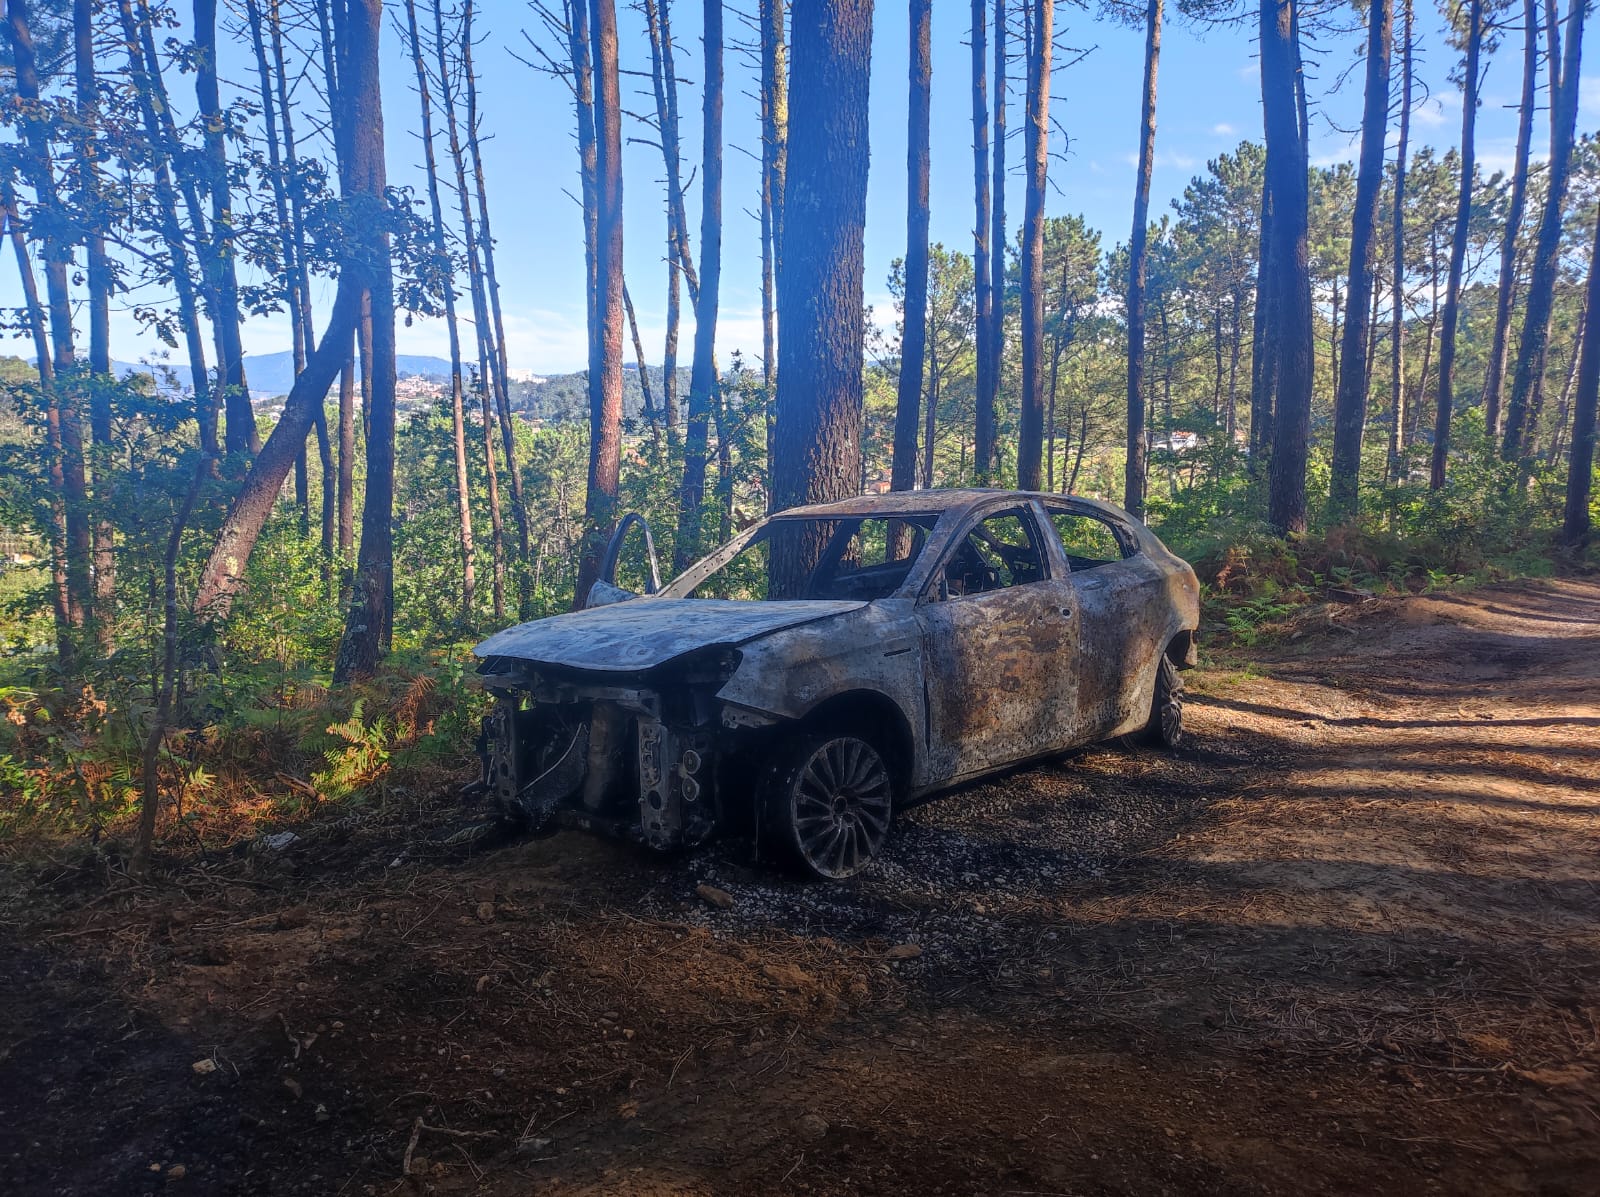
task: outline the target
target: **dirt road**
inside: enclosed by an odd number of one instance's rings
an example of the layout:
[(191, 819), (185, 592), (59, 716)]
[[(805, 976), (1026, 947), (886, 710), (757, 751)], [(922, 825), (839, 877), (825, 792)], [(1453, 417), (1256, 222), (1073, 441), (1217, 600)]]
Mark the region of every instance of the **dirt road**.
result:
[[(0, 1029), (0, 1190), (8, 1193), (991, 1194), (1388, 1192), (1594, 1194), (1600, 1180), (1600, 583), (1565, 581), (1335, 608), (1273, 647), (1220, 654), (1191, 679), (1193, 747), (1176, 758), (1108, 746), (955, 794), (904, 815), (890, 857), (851, 885), (827, 888), (771, 880), (730, 849), (667, 862), (576, 835), (477, 849), (439, 842), (454, 816), (442, 800), (422, 805), (414, 834), (397, 839), (393, 821), (326, 818), (287, 849), (230, 858), (160, 894), (101, 898), (77, 876), (32, 873), (0, 910), (0, 955), (8, 1015)], [(704, 882), (732, 898), (725, 910), (695, 894)]]

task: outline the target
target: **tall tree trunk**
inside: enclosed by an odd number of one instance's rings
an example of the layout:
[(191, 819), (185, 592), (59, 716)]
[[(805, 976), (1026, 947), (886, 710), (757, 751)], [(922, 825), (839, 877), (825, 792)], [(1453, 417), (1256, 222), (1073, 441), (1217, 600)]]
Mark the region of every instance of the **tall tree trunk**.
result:
[(210, 244), (208, 260), (215, 303), (212, 316), (219, 348), (219, 382), (223, 389), (227, 453), (258, 453), (261, 443), (245, 378), (230, 186), (225, 139), (227, 124), (221, 108), (218, 79), (216, 20), (217, 0), (194, 0), (196, 94), (203, 128), (204, 181), (210, 200)]
[(589, 373), (590, 449), (585, 509), (586, 541), (574, 596), (574, 603), (581, 606), (598, 575), (600, 555), (615, 523), (619, 482), (622, 393), (623, 314), (622, 305), (623, 203), (617, 33), (614, 0), (593, 0), (590, 33), (594, 77), (594, 121), (596, 140), (596, 189), (595, 316)]
[(1454, 395), (1454, 368), (1460, 296), (1467, 249), (1475, 170), (1475, 125), (1478, 96), (1479, 61), (1483, 26), (1483, 0), (1470, 0), (1463, 86), (1463, 118), (1460, 167), (1460, 181), (1439, 350), (1439, 378), (1430, 477), (1430, 489), (1439, 490), (1445, 485)]
[(41, 301), (9, 173), (0, 169), (0, 223), (9, 231), (18, 267), (25, 305), (24, 309), (35, 352), (41, 393), (45, 402), (46, 424), (46, 476), (49, 482), (51, 523), (49, 541), (52, 564), (51, 599), (57, 643), (58, 665), (64, 673), (70, 673), (76, 663), (76, 644), (73, 632), (65, 550), (66, 528), (59, 405), (44, 307)]
[(1360, 462), (1367, 403), (1368, 361), (1373, 300), (1373, 271), (1383, 176), (1389, 100), (1393, 17), (1392, 0), (1371, 0), (1368, 12), (1368, 38), (1362, 137), (1351, 238), (1343, 348), (1344, 366), (1336, 393), (1330, 506), (1336, 521), (1353, 516), (1358, 507)]
[(451, 409), (462, 576), (462, 609), (464, 623), (471, 624), (475, 602), (476, 574), (467, 462), (463, 391), (462, 355), (455, 308), (454, 269), (446, 233), (433, 138), (432, 105), (427, 69), (417, 20), (415, 0), (406, 0), (407, 25), (419, 99), (424, 165), (430, 209), (434, 258), (433, 272), (441, 278), (451, 366)]
[[(255, 0), (246, 0), (247, 17), (257, 69), (268, 155), (268, 166), (282, 258), (283, 295), (290, 314), (294, 373), (303, 372), (314, 332), (309, 326), (309, 300), (300, 270), (303, 230), (291, 217), (284, 165), (280, 152), (278, 125), (280, 115), (284, 121), (283, 148), (292, 154), (293, 141), (290, 109), (287, 103), (287, 90), (280, 75), (279, 85), (275, 90), (261, 11)], [(309, 535), (309, 496), (306, 451), (303, 445), (294, 465), (295, 500), (300, 509), (302, 535)], [(275, 24), (273, 37), (279, 48), (277, 63), (282, 70), (281, 38)], [(297, 172), (291, 170), (288, 177), (295, 180)]]
[(1555, 427), (1550, 444), (1544, 455), (1545, 464), (1553, 466), (1561, 460), (1566, 448), (1565, 440), (1572, 411), (1572, 400), (1581, 363), (1588, 312), (1588, 299), (1586, 291), (1579, 313), (1576, 343), (1569, 358), (1567, 375), (1558, 405)]
[(159, 772), (161, 752), (174, 706), (179, 658), (179, 613), (177, 571), (182, 536), (210, 468), (209, 457), (202, 451), (188, 489), (170, 528), (163, 558), (163, 612), (162, 665), (154, 712), (145, 736), (141, 758), (141, 808), (128, 873), (136, 879), (147, 880), (160, 799)]
[(763, 379), (769, 410), (776, 388), (776, 321), (775, 292), (782, 217), (782, 202), (787, 154), (787, 50), (785, 32), (786, 0), (759, 0), (759, 17), (761, 28), (761, 109), (763, 128), (761, 214), (762, 262)]
[(588, 0), (565, 0), (569, 49), (575, 109), (585, 243), (587, 360), (591, 375), (598, 370), (596, 262), (598, 238), (598, 145)]
[(1506, 362), (1515, 289), (1517, 246), (1526, 205), (1528, 168), (1536, 102), (1540, 25), (1536, 0), (1524, 0), (1524, 40), (1523, 79), (1516, 146), (1511, 178), (1511, 195), (1502, 233), (1495, 319), (1483, 395), (1486, 431), (1491, 442), (1498, 439)]
[[(1553, 52), (1550, 60), (1551, 118), (1551, 145), (1544, 206), (1536, 242), (1532, 275), (1524, 302), (1524, 320), (1507, 411), (1502, 455), (1507, 462), (1522, 458), (1532, 395), (1541, 382), (1544, 371), (1554, 293), (1559, 267), (1560, 245), (1566, 193), (1570, 171), (1580, 88), (1581, 45), (1588, 0), (1570, 0), (1565, 35), (1567, 41), (1558, 66)], [(1552, 48), (1558, 40), (1552, 3), (1550, 33)]]
[[(393, 407), (393, 330), (383, 154), (383, 131), (377, 60), (381, 18), (380, 0), (339, 0), (333, 21), (341, 66), (336, 132), (341, 188), (355, 233), (347, 247), (326, 329), (286, 399), (282, 415), (240, 485), (221, 526), (196, 590), (193, 609), (208, 621), (227, 617), (250, 555), (331, 384), (349, 358), (351, 340), (363, 316), (365, 292), (374, 291), (373, 360), (364, 365), (370, 384), (367, 488), (357, 594), (351, 601), (374, 613), (369, 624), (347, 631), (340, 650), (341, 678), (364, 669), (367, 646), (386, 644), (388, 629), (383, 607), (391, 593), (386, 572), (392, 491)], [(349, 440), (341, 432), (341, 474), (353, 457), (353, 413)], [(353, 406), (353, 397), (341, 386), (341, 409)], [(389, 316), (386, 337), (382, 315)]]
[(1267, 156), (1266, 181), (1272, 197), (1271, 306), (1268, 316), (1275, 382), (1272, 456), (1269, 471), (1269, 522), (1280, 533), (1303, 532), (1306, 525), (1306, 479), (1314, 357), (1308, 245), (1308, 162), (1299, 90), (1301, 68), (1295, 0), (1262, 0), (1260, 31), (1261, 75)]
[[(479, 277), (479, 291), (485, 296), (492, 319), (492, 342), (495, 348), (491, 362), (495, 414), (498, 420), (521, 567), (518, 571), (519, 613), (524, 620), (532, 615), (533, 588), (526, 568), (531, 552), (529, 513), (521, 473), (518, 467), (514, 420), (511, 414), (509, 360), (490, 218), (479, 126), (476, 75), (472, 57), (474, 0), (466, 0), (462, 11), (461, 62), (466, 104), (466, 147), (471, 160), (477, 203), (478, 226), (473, 245), (478, 254), (469, 258), (469, 269)], [(503, 598), (505, 574), (505, 557), (498, 474), (491, 460), (486, 464), (486, 485), (490, 507), (497, 622), (504, 619)], [(494, 435), (487, 427), (490, 413), (485, 409), (485, 451), (492, 456)]]
[(35, 193), (35, 213), (42, 245), (59, 418), (62, 501), (65, 509), (68, 616), (73, 628), (82, 627), (94, 618), (91, 588), (91, 542), (80, 388), (71, 377), (76, 363), (68, 274), (72, 264), (73, 248), (65, 233), (70, 224), (56, 186), (48, 118), (39, 115), (40, 82), (25, 0), (6, 0), (7, 31), (13, 54), (16, 94), (29, 113), (23, 118), (24, 172)]
[[(926, 352), (929, 257), (929, 195), (931, 74), (931, 0), (910, 0), (910, 39), (907, 170), (907, 247), (904, 262), (903, 329), (891, 468), (891, 489), (912, 490), (916, 481), (918, 426)], [(931, 478), (932, 442), (929, 438), (926, 477)], [(929, 424), (933, 423), (933, 400), (930, 396)]]
[(1270, 459), (1276, 378), (1272, 340), (1272, 325), (1268, 318), (1271, 307), (1273, 230), (1271, 189), (1264, 178), (1261, 194), (1259, 224), (1257, 273), (1252, 323), (1252, 346), (1249, 444), (1249, 472), (1252, 478), (1264, 477)]
[(1591, 534), (1590, 505), (1596, 437), (1597, 400), (1600, 396), (1600, 213), (1596, 214), (1595, 237), (1590, 258), (1580, 364), (1574, 404), (1573, 425), (1561, 540), (1564, 547), (1576, 553), (1587, 548)]
[(372, 673), (389, 650), (393, 624), (392, 526), (394, 487), (395, 403), (395, 346), (394, 301), (388, 232), (381, 220), (386, 204), (383, 119), (378, 69), (384, 0), (344, 0), (343, 20), (336, 19), (336, 35), (344, 44), (340, 84), (353, 160), (350, 173), (363, 199), (370, 197), (371, 211), (360, 238), (370, 315), (372, 368), (361, 535), (353, 590), (334, 670), (334, 680), (341, 682)]
[[(434, 0), (431, 6), (436, 66), (440, 83), (440, 103), (454, 177), (458, 211), (467, 263), (478, 364), (477, 386), (481, 389), (484, 418), (492, 423), (489, 397), (502, 398), (505, 392), (505, 380), (495, 348), (484, 275), (479, 253), (480, 237), (473, 207), (473, 191), (468, 187), (465, 155), (457, 114), (454, 66), (451, 61), (441, 0)], [(504, 618), (504, 560), (503, 527), (499, 520), (491, 519), (493, 597), (496, 620)], [(464, 55), (471, 36), (472, 4), (464, 5), (461, 32)], [(511, 436), (508, 404), (499, 404), (507, 409), (501, 425), (508, 445)], [(490, 431), (485, 438), (485, 455), (492, 454), (493, 435)], [(491, 508), (498, 508), (498, 493), (491, 496)], [(491, 471), (488, 475), (498, 490), (498, 479)], [(474, 110), (469, 116), (469, 129), (476, 115)]]
[(978, 391), (974, 459), (976, 479), (983, 485), (994, 479), (998, 470), (999, 394), (1004, 367), (1006, 290), (1006, 151), (1008, 66), (1007, 0), (994, 0), (993, 42), (992, 193), (990, 236), (990, 262), (992, 311), (989, 326), (991, 372), (989, 389)]
[(86, 251), (89, 322), (89, 368), (94, 377), (90, 385), (90, 426), (96, 453), (93, 475), (97, 504), (101, 512), (93, 530), (94, 606), (95, 629), (101, 651), (108, 654), (115, 648), (115, 528), (107, 513), (114, 499), (109, 458), (112, 428), (109, 304), (114, 281), (106, 246), (97, 131), (99, 127), (99, 101), (94, 52), (93, 0), (73, 0), (75, 104), (79, 130), (75, 143), (76, 181)]
[(1401, 0), (1403, 16), (1401, 59), (1402, 80), (1392, 220), (1391, 341), (1391, 413), (1387, 462), (1387, 478), (1391, 483), (1400, 480), (1406, 421), (1406, 400), (1404, 370), (1405, 257), (1405, 198), (1408, 164), (1409, 131), (1413, 88), (1413, 0)]
[[(176, 158), (177, 138), (171, 115), (172, 109), (160, 71), (147, 3), (141, 0), (137, 19), (129, 0), (119, 0), (118, 6), (130, 64), (130, 71), (151, 158), (163, 236), (173, 263), (174, 288), (178, 298), (191, 371), (191, 382), (202, 448), (209, 456), (218, 456), (218, 395), (212, 391), (205, 359), (199, 301), (203, 296), (207, 310), (214, 313), (216, 304), (210, 280), (202, 213), (192, 178), (180, 171), (175, 180), (167, 164)], [(197, 271), (189, 266), (187, 243), (178, 214), (179, 194), (195, 231)], [(197, 290), (194, 281), (198, 273), (202, 283)]]
[[(971, 0), (971, 92), (975, 218), (974, 227), (974, 316), (976, 351), (975, 410), (975, 437), (980, 445), (991, 445), (994, 439), (996, 369), (993, 325), (995, 318), (995, 295), (992, 274), (990, 233), (991, 207), (987, 86), (987, 0)], [(987, 473), (980, 456), (976, 472), (980, 483)], [(994, 248), (994, 253), (1003, 253), (1003, 246)]]
[(354, 546), (354, 505), (355, 415), (356, 369), (353, 324), (344, 333), (344, 341), (339, 353), (340, 364), (337, 371), (339, 383), (338, 398), (337, 521), (337, 545), (341, 559), (347, 560)]
[[(656, 106), (656, 120), (666, 175), (667, 195), (667, 278), (666, 323), (663, 353), (663, 415), (669, 437), (676, 441), (678, 420), (677, 374), (682, 304), (682, 265), (679, 255), (683, 242), (678, 234), (681, 206), (681, 153), (677, 109), (677, 79), (669, 71), (674, 49), (664, 39), (670, 38), (670, 0), (662, 0), (659, 10), (654, 0), (642, 0), (651, 48), (652, 80)], [(763, 286), (769, 285), (770, 260), (765, 242), (769, 218), (765, 189), (768, 185), (767, 166), (763, 158)], [(765, 91), (761, 103), (767, 104)]]
[[(773, 510), (846, 497), (859, 490), (861, 475), (860, 427), (863, 409), (863, 245), (869, 153), (868, 106), (873, 0), (795, 0), (790, 101), (791, 122), (788, 171), (777, 295), (780, 328), (778, 386), (771, 501)], [(791, 533), (774, 543), (771, 594), (793, 595), (824, 547), (819, 537)]]
[(1023, 490), (1038, 490), (1042, 482), (1042, 462), (1044, 378), (1043, 228), (1048, 159), (1049, 93), (1052, 52), (1054, 0), (1037, 0), (1028, 55), (1028, 85), (1025, 149), (1027, 176), (1022, 251), (1021, 304), (1022, 330), (1022, 389), (1018, 447), (1017, 483)]
[(696, 326), (675, 554), (677, 568), (684, 569), (701, 554), (708, 423), (718, 403), (715, 346), (721, 271), (723, 50), (722, 0), (705, 0), (704, 15), (703, 161), (702, 166), (701, 262), (695, 306)]
[(1138, 168), (1129, 251), (1129, 278), (1126, 304), (1128, 345), (1126, 403), (1127, 407), (1127, 432), (1123, 506), (1129, 513), (1142, 518), (1146, 478), (1144, 385), (1145, 305), (1149, 198), (1155, 145), (1157, 88), (1163, 0), (1148, 0), (1146, 15), (1146, 44)]

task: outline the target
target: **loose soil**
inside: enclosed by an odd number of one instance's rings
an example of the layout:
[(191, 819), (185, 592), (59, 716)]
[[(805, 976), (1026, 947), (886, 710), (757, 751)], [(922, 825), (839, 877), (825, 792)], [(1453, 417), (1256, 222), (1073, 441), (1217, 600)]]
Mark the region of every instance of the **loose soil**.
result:
[(0, 1193), (707, 1194), (1478, 1193), (1594, 1194), (1600, 1182), (1600, 583), (1563, 581), (1315, 609), (1266, 647), (1219, 652), (1190, 677), (1192, 746), (1176, 756), (1107, 745), (949, 795), (902, 815), (889, 856), (851, 884), (827, 887), (773, 879), (737, 843), (667, 860), (577, 834), (493, 845), (473, 840), (449, 794), (378, 815), (326, 812), (283, 849), (255, 848), (176, 873), (159, 889), (108, 888), (90, 866), (10, 871), (0, 909)]

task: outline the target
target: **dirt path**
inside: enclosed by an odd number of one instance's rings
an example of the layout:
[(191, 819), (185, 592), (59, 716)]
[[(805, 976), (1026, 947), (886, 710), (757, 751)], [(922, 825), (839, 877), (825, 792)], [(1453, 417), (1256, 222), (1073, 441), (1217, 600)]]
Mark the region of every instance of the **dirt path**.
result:
[[(574, 835), (474, 851), (426, 834), (453, 818), (442, 804), (421, 809), (418, 834), (397, 840), (392, 823), (328, 822), (287, 850), (221, 861), (178, 894), (100, 900), (74, 876), (35, 875), (0, 912), (0, 957), (10, 1013), (0, 1033), (0, 1190), (9, 1193), (1197, 1193), (1596, 1193), (1600, 1177), (1600, 584), (1562, 581), (1333, 609), (1273, 648), (1225, 654), (1192, 679), (1194, 747), (1177, 759), (1106, 747), (953, 795), (904, 816), (891, 857), (847, 887), (790, 885), (750, 869), (735, 848), (668, 862)], [(732, 895), (728, 910), (695, 897), (701, 881)]]

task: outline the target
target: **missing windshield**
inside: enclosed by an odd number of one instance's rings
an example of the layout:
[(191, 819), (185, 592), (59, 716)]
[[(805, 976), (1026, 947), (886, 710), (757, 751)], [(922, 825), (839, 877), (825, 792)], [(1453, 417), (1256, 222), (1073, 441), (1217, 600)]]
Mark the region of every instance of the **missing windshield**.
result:
[[(739, 552), (697, 584), (687, 597), (745, 601), (788, 600), (840, 600), (871, 601), (889, 596), (899, 589), (912, 569), (938, 517), (934, 514), (910, 514), (893, 518), (863, 517), (832, 519), (778, 519), (765, 526)], [(774, 584), (774, 555), (793, 545), (822, 545), (816, 564), (788, 594)]]

